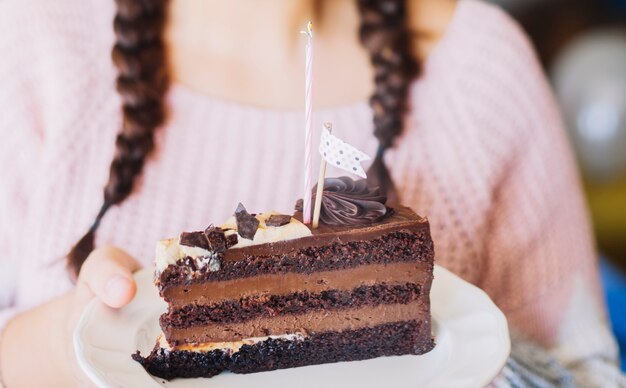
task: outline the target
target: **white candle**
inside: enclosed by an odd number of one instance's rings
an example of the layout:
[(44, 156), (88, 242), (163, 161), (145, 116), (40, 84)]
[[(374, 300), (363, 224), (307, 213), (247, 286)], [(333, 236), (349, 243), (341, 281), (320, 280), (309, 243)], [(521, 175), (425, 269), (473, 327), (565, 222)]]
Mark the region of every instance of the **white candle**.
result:
[(312, 182), (312, 106), (313, 66), (313, 44), (312, 23), (309, 21), (307, 25), (307, 30), (301, 32), (307, 35), (307, 43), (305, 49), (306, 56), (305, 69), (305, 143), (304, 185), (303, 208), (303, 221), (306, 225), (311, 223)]

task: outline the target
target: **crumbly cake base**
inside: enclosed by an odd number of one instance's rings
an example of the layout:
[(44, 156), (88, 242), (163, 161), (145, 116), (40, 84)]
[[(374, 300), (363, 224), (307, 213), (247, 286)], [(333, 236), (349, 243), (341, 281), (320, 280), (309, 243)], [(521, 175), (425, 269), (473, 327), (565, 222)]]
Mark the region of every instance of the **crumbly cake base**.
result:
[(431, 321), (419, 321), (415, 320), (391, 323), (351, 331), (318, 333), (310, 334), (302, 340), (269, 339), (255, 344), (242, 346), (238, 352), (230, 354), (221, 350), (215, 350), (208, 352), (200, 352), (168, 350), (156, 346), (148, 356), (144, 357), (138, 352), (131, 357), (138, 362), (152, 375), (169, 380), (176, 378), (212, 377), (224, 371), (243, 374), (320, 364), (369, 359), (384, 356), (405, 355), (410, 354), (417, 355), (426, 353), (433, 349), (434, 343), (431, 334)]

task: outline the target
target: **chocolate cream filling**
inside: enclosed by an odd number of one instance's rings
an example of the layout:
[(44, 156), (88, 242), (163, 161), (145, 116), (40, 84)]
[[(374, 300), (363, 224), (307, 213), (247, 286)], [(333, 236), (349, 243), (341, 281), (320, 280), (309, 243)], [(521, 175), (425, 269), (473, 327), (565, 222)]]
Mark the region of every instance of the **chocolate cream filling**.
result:
[(222, 324), (212, 324), (204, 326), (183, 329), (163, 328), (164, 333), (169, 344), (175, 347), (183, 344), (238, 341), (243, 339), (273, 335), (304, 333), (316, 333), (334, 331), (339, 332), (349, 330), (357, 330), (363, 328), (387, 323), (414, 320), (419, 320), (430, 326), (429, 301), (428, 294), (425, 294), (416, 301), (408, 304), (399, 304), (371, 306), (334, 312), (319, 311), (298, 315), (290, 315), (270, 317), (260, 317), (242, 323)]
[(210, 305), (202, 306), (191, 304), (179, 309), (171, 309), (160, 317), (160, 327), (186, 328), (194, 326), (205, 326), (209, 324), (223, 324), (247, 321), (261, 316), (270, 317), (292, 314), (296, 315), (316, 311), (324, 311), (328, 312), (384, 304), (408, 304), (418, 299), (422, 292), (421, 287), (414, 283), (392, 284), (381, 283), (371, 286), (361, 286), (351, 290), (330, 290), (314, 293), (299, 291), (286, 295), (257, 296)]
[(349, 290), (362, 286), (367, 286), (382, 283), (416, 283), (424, 287), (432, 277), (432, 264), (423, 262), (404, 262), (393, 264), (371, 264), (343, 270), (318, 272), (311, 274), (296, 273), (280, 274), (266, 274), (253, 277), (190, 285), (180, 285), (168, 287), (163, 293), (164, 298), (172, 308), (178, 308), (191, 303), (199, 305), (206, 305), (218, 303), (229, 300), (236, 300), (255, 295), (286, 295), (291, 293), (295, 290), (316, 293), (333, 289), (342, 290)]

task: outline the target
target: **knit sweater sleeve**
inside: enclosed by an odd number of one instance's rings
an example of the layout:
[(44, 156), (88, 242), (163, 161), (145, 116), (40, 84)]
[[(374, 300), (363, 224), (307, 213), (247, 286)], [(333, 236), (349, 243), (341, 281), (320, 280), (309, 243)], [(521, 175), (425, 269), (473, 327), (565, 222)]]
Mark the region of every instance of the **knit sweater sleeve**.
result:
[(486, 269), (481, 281), (483, 287), (506, 312), (512, 326), (528, 328), (528, 335), (545, 344), (551, 344), (556, 338), (568, 303), (572, 296), (574, 280), (578, 279), (587, 286), (594, 302), (600, 302), (600, 297), (596, 256), (579, 177), (556, 102), (528, 39), (519, 27), (502, 14), (498, 16), (508, 21), (501, 23), (501, 55), (508, 63), (498, 72), (494, 71), (492, 82), (498, 85), (495, 94), (502, 105), (494, 119), (499, 121), (499, 128), (511, 128), (506, 131), (507, 156), (502, 161), (501, 172), (493, 188), (493, 199), (485, 242)]
[[(33, 111), (36, 97), (32, 90), (33, 79), (29, 70), (31, 67), (25, 50), (20, 50), (27, 39), (24, 29), (19, 26), (28, 21), (25, 14), (20, 10), (15, 1), (0, 1), (0, 40), (0, 52), (5, 53), (0, 61), (0, 123), (0, 188), (0, 245), (3, 249), (3, 253), (0, 257), (0, 347), (5, 326), (20, 311), (15, 303), (20, 269), (20, 262), (14, 241), (28, 207), (28, 194), (34, 184), (31, 173), (36, 169), (40, 159), (39, 152), (42, 146), (42, 137), (36, 116)], [(0, 387), (3, 386), (2, 372), (0, 369)]]
[(616, 356), (615, 342), (608, 330), (599, 282), (596, 253), (586, 207), (576, 166), (555, 99), (527, 37), (504, 13), (494, 13), (493, 17), (501, 19), (499, 24), (500, 58), (508, 64), (493, 72), (491, 81), (499, 105), (498, 114), (494, 118), (501, 128), (508, 128), (508, 155), (502, 164), (501, 172), (493, 188), (493, 202), (490, 212), (485, 240), (485, 269), (479, 284), (504, 311), (512, 328), (548, 347), (566, 366), (572, 368), (579, 382), (592, 385), (613, 383), (621, 379), (615, 366), (610, 366)]
[[(45, 0), (2, 0), (0, 6), (0, 49), (3, 54), (0, 66), (0, 166), (0, 242), (4, 252), (0, 257), (0, 331), (16, 311), (24, 308), (23, 298), (16, 301), (16, 295), (24, 296), (24, 289), (37, 289), (37, 285), (28, 285), (27, 271), (19, 269), (24, 260), (17, 245), (26, 241), (24, 237), (32, 230), (32, 222), (46, 222), (34, 205), (41, 202), (34, 199), (40, 194), (42, 178), (51, 179), (49, 164), (62, 162), (75, 165), (85, 150), (84, 144), (98, 144), (93, 139), (94, 131), (86, 131), (86, 120), (91, 120), (90, 113), (100, 108), (108, 89), (102, 87), (110, 77), (110, 61), (106, 53), (110, 46), (111, 3), (91, 0), (52, 2)], [(64, 286), (69, 282), (63, 271), (58, 271), (58, 278), (48, 280)], [(39, 245), (44, 238), (40, 235), (33, 234), (28, 241)], [(58, 184), (67, 184), (59, 173)], [(62, 254), (67, 247), (61, 247), (55, 254)], [(68, 169), (73, 176), (75, 169)], [(76, 180), (69, 184), (79, 185)]]
[(3, 32), (0, 37), (0, 52), (5, 53), (0, 63), (0, 139), (0, 202), (0, 244), (3, 248), (3, 253), (0, 257), (0, 332), (16, 312), (13, 307), (19, 272), (19, 254), (14, 243), (16, 233), (23, 232), (22, 224), (29, 205), (29, 195), (36, 187), (36, 179), (37, 171), (42, 162), (43, 130), (37, 110), (39, 96), (37, 94), (36, 79), (34, 70), (37, 60), (32, 51), (25, 48), (30, 44), (29, 29), (22, 27), (29, 24), (28, 7), (21, 5), (19, 1), (8, 0), (0, 2), (0, 28)]

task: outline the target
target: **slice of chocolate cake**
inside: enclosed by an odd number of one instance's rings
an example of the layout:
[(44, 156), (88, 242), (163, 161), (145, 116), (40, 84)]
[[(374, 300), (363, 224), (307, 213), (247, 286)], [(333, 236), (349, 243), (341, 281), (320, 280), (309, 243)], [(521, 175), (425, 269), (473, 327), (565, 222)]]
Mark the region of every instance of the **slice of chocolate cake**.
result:
[(317, 364), (366, 359), (382, 356), (426, 353), (433, 348), (429, 295), (433, 274), (434, 251), (427, 220), (405, 207), (388, 208), (376, 191), (367, 190), (363, 181), (355, 182), (348, 178), (327, 179), (324, 192), (320, 228), (311, 229), (299, 221), (300, 213), (290, 216), (273, 213), (250, 215), (240, 205), (235, 216), (220, 227), (209, 227), (203, 232), (183, 233), (180, 238), (158, 242), (156, 283), (169, 308), (160, 318), (162, 334), (150, 355), (143, 357), (138, 351), (133, 357), (152, 375), (167, 379), (179, 377), (210, 377), (227, 370), (237, 373), (248, 373)]

